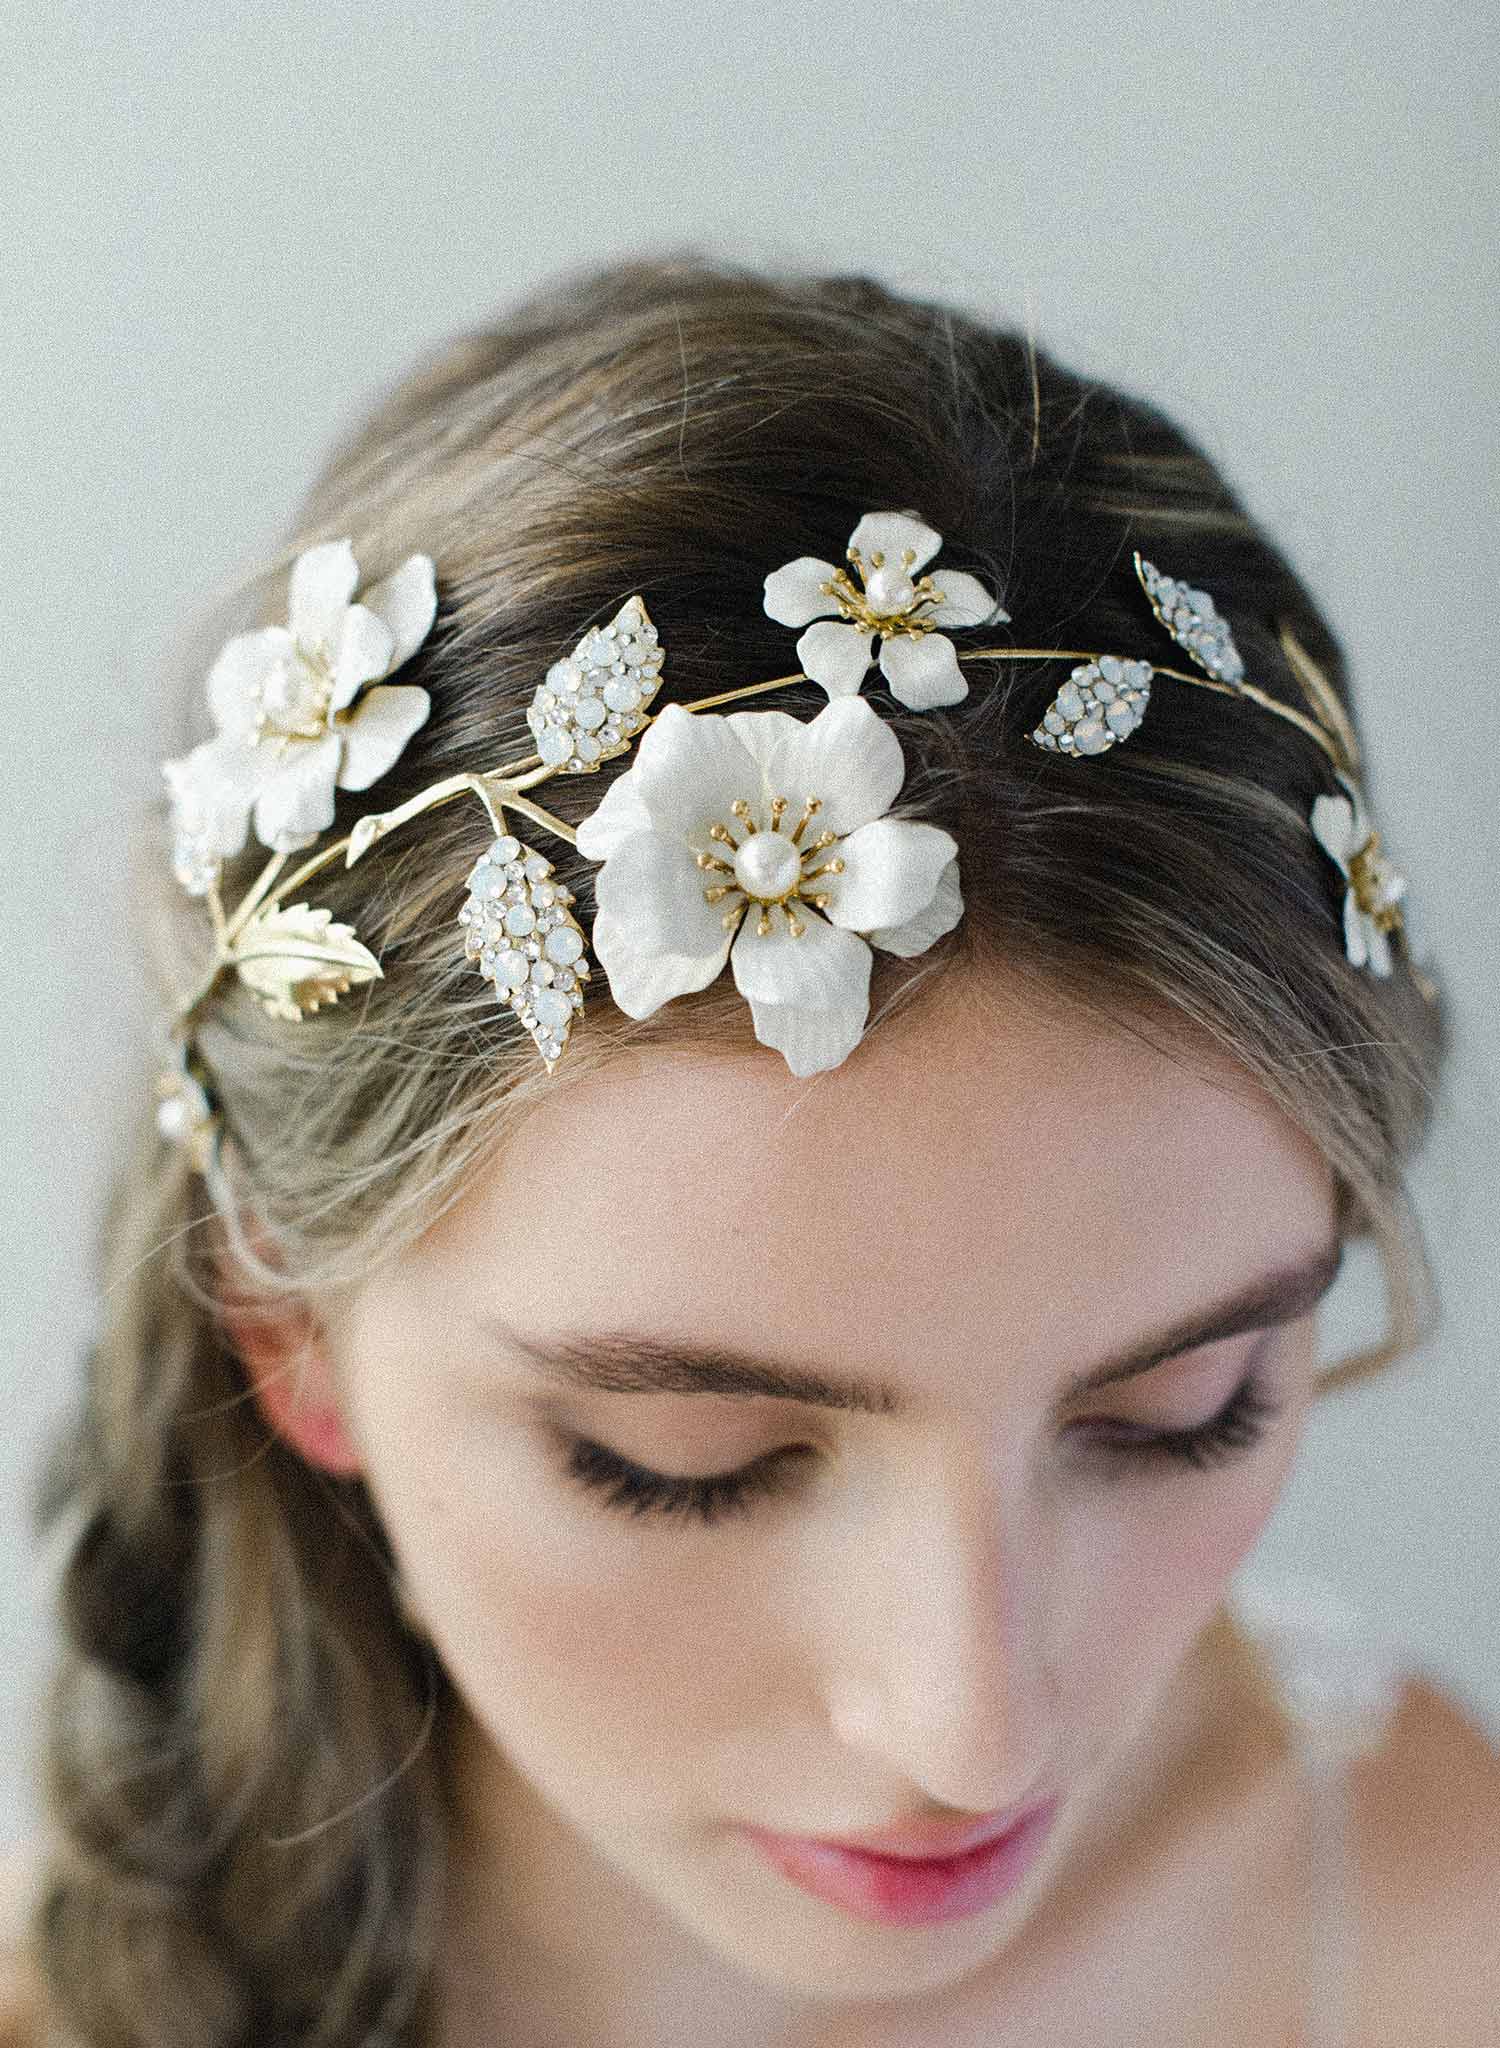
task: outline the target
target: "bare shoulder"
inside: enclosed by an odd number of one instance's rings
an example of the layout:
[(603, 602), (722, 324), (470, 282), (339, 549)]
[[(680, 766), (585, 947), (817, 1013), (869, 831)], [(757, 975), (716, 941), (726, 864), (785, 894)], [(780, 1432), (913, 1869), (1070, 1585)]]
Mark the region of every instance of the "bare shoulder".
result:
[(0, 2048), (38, 2048), (42, 2037), (42, 2001), (40, 1980), (28, 1949), (28, 1925), (40, 1872), (40, 1852), (34, 1844), (22, 1843), (0, 1852)]
[(1420, 2039), (1426, 2048), (1500, 2048), (1500, 1749), (1467, 1708), (1419, 1672), (1406, 1677), (1384, 1744), (1352, 1766), (1351, 1819), (1365, 1933), (1362, 1978), (1369, 1991), (1368, 2036), (1372, 2048)]

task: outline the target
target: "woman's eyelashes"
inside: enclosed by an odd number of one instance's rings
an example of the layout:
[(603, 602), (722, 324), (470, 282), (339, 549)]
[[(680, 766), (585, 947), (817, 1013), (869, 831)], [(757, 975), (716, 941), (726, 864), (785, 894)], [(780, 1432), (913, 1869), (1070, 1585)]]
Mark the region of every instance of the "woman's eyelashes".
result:
[(701, 1476), (673, 1476), (656, 1473), (585, 1437), (571, 1440), (567, 1471), (580, 1484), (603, 1493), (606, 1505), (640, 1516), (652, 1513), (698, 1518), (709, 1524), (724, 1514), (745, 1513), (756, 1496), (778, 1494), (790, 1489), (792, 1468), (797, 1462), (817, 1455), (807, 1445), (776, 1450), (735, 1471)]
[[(589, 1438), (573, 1435), (567, 1442), (566, 1473), (572, 1481), (601, 1495), (605, 1505), (637, 1517), (654, 1514), (713, 1523), (726, 1516), (746, 1514), (761, 1500), (789, 1492), (795, 1486), (797, 1468), (820, 1455), (810, 1446), (796, 1445), (775, 1450), (734, 1471), (704, 1475), (668, 1475), (656, 1472)], [(1133, 1472), (1165, 1472), (1174, 1462), (1201, 1470), (1230, 1463), (1248, 1454), (1263, 1438), (1283, 1404), (1271, 1396), (1259, 1365), (1252, 1365), (1219, 1410), (1198, 1424), (1174, 1429), (1155, 1429), (1129, 1423), (1089, 1425), (1080, 1430), (1090, 1456), (1099, 1458), (1112, 1478)]]

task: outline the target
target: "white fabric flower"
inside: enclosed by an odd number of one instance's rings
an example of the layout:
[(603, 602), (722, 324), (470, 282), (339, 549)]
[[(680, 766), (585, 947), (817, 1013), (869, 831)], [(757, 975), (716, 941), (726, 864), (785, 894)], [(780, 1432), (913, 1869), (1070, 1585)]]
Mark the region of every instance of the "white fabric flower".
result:
[(864, 515), (849, 539), (847, 554), (863, 585), (859, 588), (847, 570), (813, 557), (800, 557), (765, 577), (764, 609), (775, 621), (790, 626), (809, 626), (796, 643), (803, 672), (823, 687), (831, 699), (856, 693), (871, 665), (875, 638), (880, 637), (879, 667), (897, 700), (920, 711), (960, 701), (969, 692), (952, 641), (935, 629), (1005, 622), (1009, 615), (975, 576), (941, 571), (937, 579), (920, 573), (942, 547), (942, 537), (912, 512), (884, 512)]
[(260, 842), (283, 854), (307, 846), (333, 821), (335, 788), (364, 790), (387, 771), (431, 710), (429, 692), (413, 686), (368, 687), (407, 661), (429, 632), (437, 609), (433, 561), (417, 553), (353, 603), (359, 571), (348, 539), (311, 547), (298, 558), (290, 579), (288, 624), (234, 636), (223, 647), (207, 678), (207, 693), (218, 736), (162, 767), (173, 801), (177, 876), (192, 893), (203, 894), (217, 874), (217, 864), (243, 847), (252, 821)]
[(750, 1003), (756, 1037), (782, 1052), (793, 1074), (805, 1076), (839, 1064), (863, 1036), (873, 944), (902, 955), (919, 954), (954, 926), (962, 913), (954, 839), (939, 827), (884, 817), (903, 783), (906, 768), (898, 739), (866, 699), (845, 696), (805, 723), (779, 711), (697, 715), (673, 703), (660, 713), (639, 743), (635, 760), (576, 831), (578, 849), (601, 866), (591, 944), (621, 1009), (642, 1019), (673, 998), (708, 985), (730, 960), (737, 987)]
[(1347, 879), (1343, 916), (1346, 956), (1355, 967), (1367, 966), (1378, 976), (1387, 977), (1394, 971), (1388, 933), (1402, 924), (1399, 903), (1408, 885), (1383, 854), (1356, 783), (1340, 773), (1346, 795), (1319, 795), (1312, 806), (1311, 825), (1316, 839)]

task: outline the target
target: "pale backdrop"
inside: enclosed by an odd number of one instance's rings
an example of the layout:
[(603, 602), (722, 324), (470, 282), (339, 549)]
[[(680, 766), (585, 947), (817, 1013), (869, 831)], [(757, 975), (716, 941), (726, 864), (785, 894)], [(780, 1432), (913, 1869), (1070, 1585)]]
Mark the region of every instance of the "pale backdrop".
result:
[[(0, 340), (4, 628), (3, 991), (11, 1058), (4, 1100), (4, 1484), (0, 1491), (0, 1710), (12, 1735), (0, 1772), (0, 1836), (28, 1825), (32, 1701), (45, 1653), (45, 1571), (29, 1558), (22, 1508), (44, 1428), (68, 1395), (91, 1314), (89, 1256), (99, 1161), (121, 1119), (149, 1113), (133, 1089), (140, 1005), (122, 938), (116, 819), (158, 787), (157, 671), (184, 621), (275, 534), (337, 426), (428, 343), (580, 258), (686, 246), (759, 261), (853, 269), (1023, 322), (1067, 359), (1156, 396), (1208, 445), (1298, 561), (1350, 647), (1370, 736), (1373, 793), (1388, 844), (1412, 878), (1412, 932), (1450, 987), (1459, 1052), (1439, 1135), (1417, 1178), (1448, 1313), (1444, 1335), (1401, 1374), (1327, 1404), (1257, 1562), (1318, 1570), (1381, 1619), (1500, 1735), (1496, 1146), (1496, 559), (1496, 31), (1491, 11), (1416, 0), (1331, 4), (931, 4), (920, 10), (550, 3), (546, 8), (297, 0), (229, 9), (54, 4), (9, 15), (0, 124), (6, 286)], [(1358, 1266), (1329, 1314), (1330, 1351), (1379, 1318)]]

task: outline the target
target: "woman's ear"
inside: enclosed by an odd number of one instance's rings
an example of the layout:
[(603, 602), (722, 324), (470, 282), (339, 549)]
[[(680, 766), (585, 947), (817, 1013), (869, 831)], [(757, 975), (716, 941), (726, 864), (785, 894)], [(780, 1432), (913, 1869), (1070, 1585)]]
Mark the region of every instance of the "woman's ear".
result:
[[(256, 1404), (272, 1429), (313, 1467), (342, 1478), (359, 1473), (363, 1460), (346, 1427), (325, 1331), (311, 1306), (292, 1297), (274, 1306), (251, 1301), (234, 1290), (226, 1258), (216, 1261), (220, 1321), (246, 1373)], [(264, 1245), (257, 1241), (256, 1249), (264, 1257)]]

